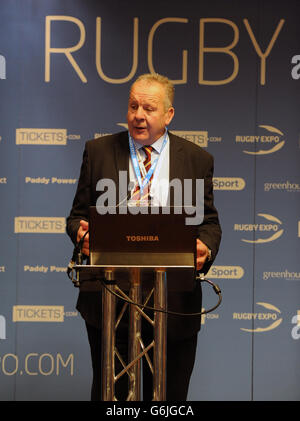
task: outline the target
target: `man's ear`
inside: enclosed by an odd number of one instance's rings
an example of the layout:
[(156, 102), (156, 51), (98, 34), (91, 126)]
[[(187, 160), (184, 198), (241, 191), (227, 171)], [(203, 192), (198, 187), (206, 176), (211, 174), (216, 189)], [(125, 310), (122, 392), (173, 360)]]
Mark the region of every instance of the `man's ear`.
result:
[(170, 107), (166, 113), (166, 126), (168, 126), (171, 122), (173, 118), (175, 113), (175, 109), (172, 107)]

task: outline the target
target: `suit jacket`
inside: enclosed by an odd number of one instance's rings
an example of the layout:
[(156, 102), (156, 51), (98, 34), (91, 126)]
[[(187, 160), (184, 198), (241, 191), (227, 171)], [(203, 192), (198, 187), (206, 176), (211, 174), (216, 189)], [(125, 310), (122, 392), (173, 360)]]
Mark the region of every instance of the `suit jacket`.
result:
[[(96, 184), (100, 179), (107, 178), (114, 180), (118, 192), (119, 171), (126, 171), (129, 176), (129, 159), (130, 155), (127, 130), (119, 133), (91, 140), (86, 142), (78, 185), (70, 214), (67, 220), (67, 232), (75, 245), (80, 219), (88, 220), (89, 206), (95, 206), (97, 199), (101, 193), (96, 191)], [(218, 214), (213, 201), (212, 179), (213, 175), (213, 157), (206, 151), (192, 143), (169, 132), (170, 146), (170, 166), (169, 171), (170, 181), (176, 177), (182, 181), (186, 179), (204, 179), (204, 219), (201, 225), (197, 227), (199, 239), (205, 243), (212, 251), (212, 261), (206, 262), (201, 272), (206, 273), (216, 256), (221, 238), (221, 228), (219, 223)], [(188, 313), (200, 312), (202, 305), (201, 285), (197, 284), (193, 292), (180, 292), (168, 291), (168, 309), (175, 312)], [(96, 326), (101, 326), (101, 293), (89, 292), (80, 292), (78, 297), (77, 308), (86, 322)], [(200, 329), (201, 317), (197, 316), (190, 317), (168, 316), (168, 338), (172, 340), (180, 339), (193, 335)]]

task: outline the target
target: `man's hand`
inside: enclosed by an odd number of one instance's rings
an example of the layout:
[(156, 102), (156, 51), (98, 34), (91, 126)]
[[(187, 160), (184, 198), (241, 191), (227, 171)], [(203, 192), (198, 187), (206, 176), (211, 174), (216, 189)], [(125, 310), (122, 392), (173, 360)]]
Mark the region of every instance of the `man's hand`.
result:
[(197, 239), (197, 269), (198, 271), (201, 270), (208, 256), (208, 248), (201, 240)]
[[(84, 220), (80, 220), (80, 226), (77, 233), (77, 242), (79, 242), (84, 235), (88, 230), (89, 228), (89, 223)], [(87, 234), (84, 239), (81, 252), (87, 256), (89, 256), (89, 234)]]

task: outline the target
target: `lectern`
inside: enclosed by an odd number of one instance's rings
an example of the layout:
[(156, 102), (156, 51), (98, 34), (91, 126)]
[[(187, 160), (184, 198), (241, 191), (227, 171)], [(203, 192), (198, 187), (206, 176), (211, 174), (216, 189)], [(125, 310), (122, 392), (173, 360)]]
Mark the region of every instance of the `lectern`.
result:
[[(88, 265), (75, 265), (78, 276), (80, 289), (84, 291), (102, 291), (102, 401), (115, 401), (115, 383), (123, 376), (128, 376), (128, 393), (127, 400), (136, 401), (141, 400), (141, 358), (148, 364), (153, 376), (153, 401), (162, 401), (166, 400), (166, 380), (167, 290), (193, 290), (195, 279), (196, 257), (196, 226), (187, 225), (184, 211), (170, 208), (140, 208), (134, 215), (130, 209), (102, 214), (95, 207), (91, 207), (89, 222), (90, 248), (90, 260)], [(127, 307), (129, 312), (128, 353), (128, 362), (123, 360), (116, 346), (116, 332), (121, 319)], [(153, 341), (146, 346), (141, 335), (141, 326), (143, 318), (153, 326)], [(151, 297), (153, 301), (153, 319), (144, 311)], [(123, 299), (124, 303), (120, 314), (116, 314), (116, 297)], [(115, 361), (116, 357), (121, 363), (121, 372), (115, 373)], [(149, 355), (151, 348), (153, 353), (152, 360)]]

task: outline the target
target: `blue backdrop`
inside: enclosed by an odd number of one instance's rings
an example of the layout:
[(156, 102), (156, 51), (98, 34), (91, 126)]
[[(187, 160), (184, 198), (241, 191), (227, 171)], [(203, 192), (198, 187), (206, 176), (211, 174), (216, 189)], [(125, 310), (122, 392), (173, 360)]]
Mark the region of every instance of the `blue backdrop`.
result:
[[(128, 87), (139, 74), (152, 71), (167, 75), (176, 84), (175, 103), (176, 116), (169, 128), (206, 149), (215, 156), (215, 198), (223, 230), (221, 249), (210, 272), (210, 278), (218, 283), (223, 293), (222, 307), (204, 317), (189, 395), (189, 400), (300, 400), (299, 352), (300, 348), (300, 278), (299, 255), (300, 227), (299, 205), (300, 191), (299, 159), (300, 147), (300, 50), (299, 1), (256, 0), (239, 2), (232, 0), (189, 1), (169, 0), (151, 2), (107, 0), (7, 0), (0, 3), (0, 201), (1, 205), (0, 300), (0, 400), (88, 400), (90, 395), (91, 367), (88, 344), (83, 321), (75, 310), (77, 294), (65, 272), (73, 247), (65, 232), (65, 219), (69, 212), (76, 188), (85, 140), (122, 130), (126, 121)], [(216, 297), (205, 287), (203, 304), (206, 309), (215, 303)]]

